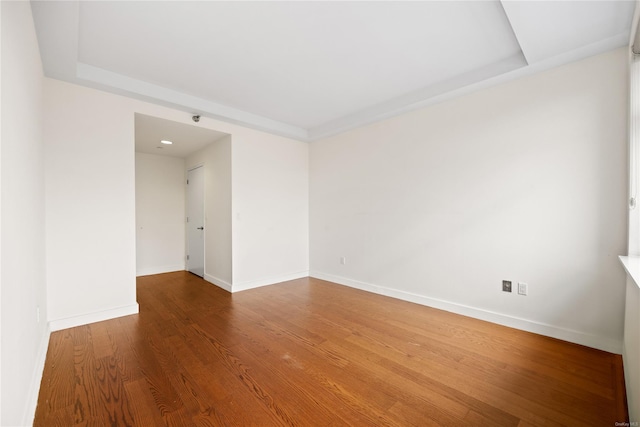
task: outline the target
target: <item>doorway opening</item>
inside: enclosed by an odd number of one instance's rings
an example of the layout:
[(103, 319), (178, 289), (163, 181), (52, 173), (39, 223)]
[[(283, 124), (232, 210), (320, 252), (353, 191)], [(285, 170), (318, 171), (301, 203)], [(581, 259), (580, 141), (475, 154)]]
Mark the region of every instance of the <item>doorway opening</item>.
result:
[[(135, 118), (136, 239), (136, 276), (141, 276), (188, 270), (208, 280), (212, 277), (229, 278), (231, 269), (231, 246), (226, 237), (231, 228), (230, 206), (231, 200), (231, 135), (208, 128), (201, 122), (197, 125), (182, 123), (136, 113)], [(205, 214), (209, 221), (205, 226)], [(190, 197), (197, 192), (198, 198)]]

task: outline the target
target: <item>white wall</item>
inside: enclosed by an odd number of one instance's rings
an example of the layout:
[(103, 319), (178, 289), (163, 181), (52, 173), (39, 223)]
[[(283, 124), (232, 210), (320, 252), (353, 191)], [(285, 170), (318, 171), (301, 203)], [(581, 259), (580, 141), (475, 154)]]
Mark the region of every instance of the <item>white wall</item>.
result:
[(636, 283), (631, 278), (627, 278), (626, 299), (623, 358), (625, 375), (625, 382), (630, 421), (640, 421), (640, 373), (639, 369), (640, 365), (640, 289)]
[[(2, 114), (0, 179), (1, 209), (0, 232), (1, 237), (0, 254), (0, 291), (2, 295), (1, 318), (1, 415), (0, 424), (4, 426), (24, 425), (31, 424), (49, 336), (46, 323), (45, 242), (45, 189), (43, 172), (42, 113), (42, 69), (29, 2), (2, 2), (0, 7), (2, 20), (1, 29), (2, 48), (1, 108)], [(40, 307), (40, 322), (36, 315)]]
[(122, 106), (122, 98), (52, 81), (47, 79), (45, 83), (45, 150), (47, 266), (49, 319), (54, 330), (137, 312), (135, 281), (135, 176), (134, 153), (134, 115)]
[(214, 142), (204, 149), (190, 155), (186, 160), (186, 171), (199, 166), (204, 167), (205, 207), (205, 279), (227, 290), (232, 291), (232, 177), (231, 167), (232, 136), (226, 136)]
[[(49, 302), (49, 317), (55, 329), (135, 312), (135, 184), (134, 161), (134, 114), (139, 113), (192, 125), (190, 114), (168, 108), (51, 79), (45, 79), (45, 175), (47, 182), (47, 254)], [(242, 218), (242, 224), (233, 223), (233, 284), (250, 285), (274, 283), (308, 272), (307, 220), (308, 144), (203, 117), (198, 125), (232, 135), (232, 210), (235, 217)]]
[(308, 249), (308, 144), (248, 129), (219, 124), (215, 129), (232, 135), (218, 141), (187, 159), (187, 169), (200, 164), (205, 164), (206, 184), (206, 246), (205, 279), (233, 292), (307, 276), (309, 268)]
[[(616, 257), (626, 249), (626, 177), (627, 59), (624, 48), (446, 102), (310, 144), (310, 241), (311, 275), (616, 352), (622, 349), (625, 277)], [(528, 297), (500, 292), (502, 279), (529, 283)], [(340, 257), (346, 257), (346, 264), (341, 266)]]
[(232, 172), (233, 176), (233, 286), (234, 291), (308, 276), (309, 264), (308, 245), (309, 183), (308, 144), (265, 134), (260, 139), (258, 131), (248, 131), (240, 135), (233, 134)]
[[(2, 342), (1, 335), (5, 335), (2, 332), (2, 264), (2, 245), (0, 241), (0, 425), (2, 421), (2, 389), (4, 389), (2, 375)], [(2, 234), (2, 199), (1, 195), (2, 181), (2, 102), (2, 59), (3, 55), (1, 45), (0, 47), (0, 238)], [(2, 39), (2, 8), (0, 4), (0, 46)]]
[(181, 158), (142, 153), (135, 153), (136, 227), (136, 272), (137, 276), (184, 270), (185, 266), (185, 161)]

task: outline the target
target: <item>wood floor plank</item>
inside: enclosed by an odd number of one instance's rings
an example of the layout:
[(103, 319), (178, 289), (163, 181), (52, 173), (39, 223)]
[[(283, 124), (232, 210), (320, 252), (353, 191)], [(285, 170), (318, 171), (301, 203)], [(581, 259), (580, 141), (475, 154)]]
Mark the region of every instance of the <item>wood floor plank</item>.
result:
[[(66, 413), (70, 413), (74, 400), (75, 377), (74, 373), (73, 342), (69, 331), (56, 331), (51, 334), (49, 344), (47, 361), (43, 370), (43, 375), (37, 407), (37, 411), (41, 411), (44, 414), (56, 414), (65, 413), (63, 418), (66, 418)], [(56, 418), (60, 417), (62, 415), (57, 415)]]
[[(569, 411), (586, 405), (590, 406), (590, 416), (598, 416), (606, 411), (608, 403), (595, 395), (557, 381), (553, 378), (545, 377), (542, 384), (538, 373), (530, 370), (522, 370), (507, 363), (498, 361), (494, 358), (479, 356), (470, 351), (457, 350), (455, 357), (450, 356), (452, 346), (441, 346), (435, 353), (434, 342), (423, 343), (428, 349), (429, 359), (415, 352), (415, 347), (404, 345), (406, 341), (396, 336), (393, 332), (384, 330), (386, 325), (382, 322), (371, 326), (367, 333), (363, 328), (363, 333), (358, 337), (359, 341), (366, 342), (372, 348), (375, 353), (386, 353), (388, 357), (400, 362), (405, 358), (414, 358), (425, 363), (436, 362), (445, 365), (452, 369), (463, 367), (480, 381), (494, 383), (495, 385), (520, 395), (528, 395), (538, 393), (547, 393), (552, 399), (553, 405), (557, 408), (565, 408)], [(583, 410), (579, 409), (572, 415), (578, 418), (583, 416)], [(381, 336), (377, 334), (378, 330), (386, 332)]]
[(385, 378), (388, 387), (394, 386), (399, 399), (407, 405), (419, 407), (426, 407), (435, 406), (461, 419), (465, 418), (467, 412), (472, 409), (476, 409), (491, 418), (495, 425), (512, 425), (514, 417), (498, 408), (485, 403), (481, 400), (468, 393), (462, 393), (455, 387), (454, 378), (435, 378), (422, 374), (404, 363), (399, 363), (388, 358), (383, 357), (363, 346), (347, 341), (339, 344), (329, 343), (323, 344), (332, 347), (338, 345), (342, 348), (335, 351), (359, 353), (363, 356), (358, 360), (358, 364), (367, 366), (369, 370), (386, 370), (387, 374)]
[(129, 426), (133, 426), (131, 403), (126, 395), (122, 378), (120, 377), (117, 359), (113, 357), (104, 357), (96, 359), (94, 379), (95, 377), (99, 386), (94, 388), (93, 400), (97, 408), (92, 417), (92, 421), (95, 420), (106, 419), (110, 425)]
[(132, 411), (133, 421), (133, 425), (140, 426), (164, 426), (165, 424), (160, 411), (156, 404), (145, 380), (143, 379), (138, 379), (133, 381), (129, 381), (124, 384), (125, 391), (130, 402), (135, 402), (135, 410)]
[[(327, 357), (327, 355), (338, 355), (337, 351), (327, 350), (323, 343), (317, 344), (308, 340), (298, 340), (295, 335), (290, 335), (291, 342), (285, 342), (278, 346), (279, 342), (267, 337), (264, 345), (274, 350), (278, 349), (288, 361), (294, 361), (295, 365), (304, 370), (309, 371), (309, 366), (322, 366), (322, 373), (314, 372), (314, 380), (320, 383), (326, 383), (342, 378), (344, 383), (346, 377), (351, 377), (352, 393), (358, 393), (365, 396), (360, 399), (376, 401), (378, 405), (386, 409), (396, 405), (397, 398), (412, 399), (414, 396), (406, 391), (415, 385), (402, 379), (402, 387), (395, 387), (392, 381), (394, 374), (381, 364), (362, 363), (361, 361), (349, 361), (345, 359), (339, 359), (343, 362), (333, 367), (329, 365), (330, 361), (337, 357)], [(442, 408), (447, 412), (459, 416), (458, 421), (462, 419), (469, 409), (464, 406), (447, 400), (440, 395), (431, 396), (438, 401), (434, 404), (421, 393), (420, 397), (421, 401), (414, 404), (431, 409), (434, 414)], [(381, 391), (388, 391), (376, 400), (375, 394)], [(297, 340), (298, 346), (298, 351), (292, 351)], [(333, 373), (332, 381), (326, 377)], [(304, 361), (304, 365), (297, 361)], [(447, 414), (440, 417), (446, 418)], [(361, 380), (367, 378), (366, 382)]]
[[(73, 361), (75, 369), (74, 375), (75, 381), (73, 412), (74, 418), (74, 424), (78, 425), (85, 424), (94, 417), (100, 415), (95, 408), (101, 403), (94, 399), (95, 395), (93, 391), (97, 384), (97, 377), (94, 381), (95, 360), (92, 356), (87, 340), (83, 343), (79, 343), (74, 346), (74, 352)], [(83, 331), (79, 328), (77, 332)]]
[[(507, 413), (522, 418), (528, 418), (531, 412), (538, 417), (553, 421), (557, 420), (562, 424), (570, 423), (573, 419), (565, 413), (557, 411), (550, 406), (556, 406), (552, 399), (545, 399), (545, 404), (541, 404), (538, 399), (531, 400), (519, 393), (512, 390), (512, 385), (519, 380), (507, 376), (499, 375), (500, 383), (496, 384), (496, 379), (482, 373), (459, 369), (454, 369), (433, 359), (406, 358), (401, 361), (397, 360), (390, 351), (377, 348), (371, 348), (360, 340), (353, 352), (367, 352), (372, 355), (377, 355), (386, 359), (384, 363), (395, 368), (400, 372), (408, 370), (412, 376), (422, 382), (433, 381), (437, 384), (451, 384), (454, 389), (461, 390), (465, 394), (485, 403), (494, 408), (501, 408), (501, 402), (508, 403)], [(600, 424), (600, 420), (589, 420), (596, 424)], [(530, 407), (530, 412), (525, 410)], [(594, 413), (594, 416), (601, 416)]]
[(45, 365), (34, 426), (200, 426), (510, 426), (602, 426), (628, 421), (621, 356), (318, 280), (307, 278), (231, 294), (185, 271), (138, 278), (139, 314), (52, 333)]
[(173, 386), (167, 374), (167, 373), (176, 366), (172, 363), (172, 358), (167, 355), (167, 350), (163, 344), (162, 337), (156, 336), (151, 336), (144, 344), (137, 347), (134, 350), (136, 357), (139, 361), (140, 366), (156, 405), (163, 416), (167, 416), (181, 409), (184, 405), (179, 395)]

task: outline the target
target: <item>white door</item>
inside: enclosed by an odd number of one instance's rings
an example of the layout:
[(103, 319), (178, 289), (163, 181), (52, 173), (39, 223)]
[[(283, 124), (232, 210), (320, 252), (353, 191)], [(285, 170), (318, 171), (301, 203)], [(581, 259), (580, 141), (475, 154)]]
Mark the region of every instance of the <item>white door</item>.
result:
[(186, 224), (187, 244), (187, 270), (201, 277), (204, 277), (204, 168), (201, 166), (188, 171), (187, 176), (187, 220)]

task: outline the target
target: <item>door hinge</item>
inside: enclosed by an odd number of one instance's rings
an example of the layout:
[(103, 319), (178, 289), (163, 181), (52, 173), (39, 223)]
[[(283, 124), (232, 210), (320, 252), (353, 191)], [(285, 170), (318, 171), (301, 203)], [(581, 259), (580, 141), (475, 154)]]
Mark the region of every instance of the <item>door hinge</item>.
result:
[(189, 180), (186, 181), (187, 185), (189, 185)]
[(188, 256), (187, 254), (186, 259), (189, 260), (189, 255)]

